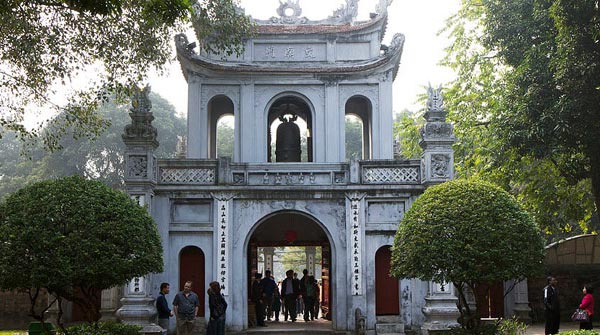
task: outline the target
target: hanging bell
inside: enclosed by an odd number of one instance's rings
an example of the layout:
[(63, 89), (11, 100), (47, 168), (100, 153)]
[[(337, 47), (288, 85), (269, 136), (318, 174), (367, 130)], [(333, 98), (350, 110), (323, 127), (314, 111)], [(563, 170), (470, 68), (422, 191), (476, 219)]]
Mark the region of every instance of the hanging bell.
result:
[(276, 134), (276, 162), (301, 162), (301, 147), (300, 130), (297, 124), (295, 123), (297, 116), (290, 117), (286, 118), (282, 116), (278, 117), (282, 123), (278, 126)]

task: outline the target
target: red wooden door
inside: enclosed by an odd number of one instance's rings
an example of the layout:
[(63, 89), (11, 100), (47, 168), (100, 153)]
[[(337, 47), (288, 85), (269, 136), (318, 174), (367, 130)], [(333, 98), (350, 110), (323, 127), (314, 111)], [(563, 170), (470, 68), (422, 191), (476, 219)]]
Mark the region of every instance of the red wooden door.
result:
[(502, 281), (489, 284), (481, 284), (477, 286), (475, 293), (477, 297), (477, 311), (480, 318), (500, 318), (504, 317), (504, 287)]
[(375, 266), (376, 270), (375, 277), (376, 301), (376, 315), (399, 315), (399, 284), (397, 279), (390, 276), (390, 269), (391, 253), (390, 246), (383, 246), (376, 252), (375, 261)]
[(185, 282), (190, 281), (192, 282), (192, 290), (199, 296), (199, 303), (198, 316), (204, 317), (205, 303), (205, 258), (202, 250), (196, 247), (189, 246), (182, 249), (180, 256), (180, 266), (179, 291), (183, 290)]

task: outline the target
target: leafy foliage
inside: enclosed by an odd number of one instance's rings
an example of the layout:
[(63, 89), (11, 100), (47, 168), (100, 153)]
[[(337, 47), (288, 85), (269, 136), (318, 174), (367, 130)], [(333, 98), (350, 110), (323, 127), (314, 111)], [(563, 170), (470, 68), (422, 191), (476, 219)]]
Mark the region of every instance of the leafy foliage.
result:
[(81, 324), (68, 327), (67, 332), (70, 335), (139, 335), (140, 331), (143, 328), (140, 326), (121, 323), (111, 322), (98, 322), (100, 323), (85, 324)]
[(359, 118), (352, 115), (350, 116), (346, 116), (345, 121), (345, 144), (346, 160), (357, 159), (363, 159), (363, 125)]
[[(598, 112), (592, 108), (600, 96), (595, 88), (599, 86), (596, 79), (574, 75), (567, 78), (560, 73), (569, 70), (583, 73), (588, 70), (593, 71), (599, 58), (588, 46), (582, 45), (582, 52), (588, 54), (571, 54), (569, 58), (561, 57), (563, 48), (569, 51), (575, 41), (589, 41), (594, 30), (597, 30), (597, 8), (593, 10), (590, 6), (593, 1), (585, 1), (571, 6), (566, 1), (534, 0), (517, 3), (492, 0), (463, 1), (460, 11), (450, 19), (446, 30), (454, 40), (449, 48), (444, 63), (456, 71), (458, 77), (446, 92), (446, 104), (449, 110), (449, 120), (454, 123), (458, 140), (454, 148), (458, 176), (475, 176), (496, 183), (517, 196), (553, 241), (562, 237), (583, 232), (595, 232), (598, 228), (594, 197), (597, 205), (598, 192), (592, 188), (596, 168), (593, 168), (593, 158), (599, 155), (593, 152), (600, 144), (595, 142), (599, 136)], [(570, 21), (569, 29), (581, 29), (572, 36), (560, 32), (562, 15), (576, 15), (578, 18)], [(578, 86), (578, 94), (564, 94)], [(579, 10), (589, 10), (585, 15), (577, 16)], [(590, 68), (582, 72), (574, 68), (587, 66)]]
[[(107, 122), (96, 112), (96, 108), (114, 94), (120, 99), (129, 95), (131, 89), (145, 79), (148, 72), (153, 69), (160, 71), (172, 57), (172, 39), (175, 32), (184, 31), (193, 23), (201, 42), (201, 49), (206, 52), (239, 53), (243, 48), (241, 41), (254, 29), (250, 19), (237, 10), (235, 0), (210, 0), (204, 1), (174, 0), (121, 0), (75, 1), (56, 0), (36, 1), (8, 0), (1, 3), (0, 42), (0, 138), (6, 130), (14, 130), (23, 138), (41, 135), (47, 149), (57, 149), (60, 138), (70, 129), (75, 137), (95, 135), (107, 126)], [(46, 129), (53, 129), (40, 135), (44, 125), (30, 132), (22, 123), (26, 112), (32, 112), (38, 116), (44, 112), (62, 116), (49, 120)]]
[(99, 182), (86, 180), (78, 175), (50, 181), (44, 181), (25, 187), (6, 198), (0, 205), (0, 288), (4, 290), (20, 290), (29, 291), (44, 288), (53, 296), (80, 304), (89, 314), (89, 319), (96, 320), (100, 318), (96, 300), (100, 291), (124, 283), (128, 280), (152, 272), (162, 272), (162, 247), (156, 226), (145, 208), (139, 206), (124, 193), (111, 189)]
[(456, 180), (430, 187), (415, 201), (399, 225), (392, 250), (392, 262), (391, 275), (400, 278), (416, 278), (438, 282), (452, 282), (457, 289), (462, 308), (460, 310), (468, 328), (473, 327), (466, 322), (474, 316), (465, 300), (464, 290), (467, 285), (474, 293), (477, 285), (496, 281), (517, 280), (540, 273), (544, 254), (544, 242), (539, 229), (533, 222), (530, 215), (522, 209), (513, 197), (498, 187), (485, 182), (470, 180)]
[(412, 114), (405, 110), (404, 112), (397, 114), (394, 124), (394, 133), (396, 138), (399, 142), (400, 150), (400, 156), (404, 159), (410, 159), (419, 158), (423, 152), (419, 144), (420, 138), (420, 129), (424, 123), (424, 119)]

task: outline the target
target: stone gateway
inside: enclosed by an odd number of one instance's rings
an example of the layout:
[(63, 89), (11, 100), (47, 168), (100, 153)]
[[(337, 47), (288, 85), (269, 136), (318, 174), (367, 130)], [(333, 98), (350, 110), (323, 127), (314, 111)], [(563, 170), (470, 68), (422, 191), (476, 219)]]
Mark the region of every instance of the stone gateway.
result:
[[(141, 91), (131, 114), (132, 122), (123, 138), (127, 146), (125, 178), (128, 192), (149, 210), (156, 222), (163, 241), (165, 269), (163, 273), (137, 278), (127, 285), (122, 295), (118, 289), (103, 294), (103, 310), (126, 322), (146, 324), (155, 321), (154, 300), (161, 282), (172, 283), (172, 292), (180, 291), (184, 281), (191, 280), (200, 300), (199, 319), (205, 320), (209, 314), (205, 291), (209, 281), (218, 281), (229, 307), (225, 326), (232, 331), (245, 331), (252, 323), (248, 301), (252, 276), (259, 268), (257, 250), (263, 247), (265, 267), (273, 265), (273, 246), (288, 244), (306, 247), (309, 272), (322, 268), (321, 301), (326, 307), (332, 330), (343, 333), (403, 333), (406, 328), (426, 332), (442, 328), (455, 323), (458, 316), (453, 288), (447, 284), (389, 278), (390, 249), (399, 222), (406, 211), (427, 186), (453, 178), (452, 126), (446, 123), (441, 88), (430, 90), (421, 142), (424, 152), (420, 159), (394, 160), (392, 89), (404, 46), (404, 35), (396, 34), (389, 45), (381, 45), (387, 22), (389, 1), (382, 1), (369, 21), (355, 22), (358, 2), (349, 0), (327, 19), (314, 22), (302, 16), (298, 1), (287, 0), (277, 10), (278, 16), (266, 21), (257, 20), (257, 34), (246, 41), (243, 55), (226, 56), (197, 52), (184, 34), (176, 36), (177, 56), (188, 85), (187, 143), (177, 159), (156, 159), (154, 152), (158, 145), (150, 104), (143, 98), (147, 91)], [(346, 161), (345, 121), (350, 114), (362, 123), (362, 145), (359, 158)], [(218, 158), (216, 142), (218, 121), (224, 116), (232, 116), (234, 132), (232, 158)], [(527, 304), (526, 286), (518, 289), (504, 309), (508, 311)], [(322, 249), (322, 264), (314, 264), (314, 245)]]

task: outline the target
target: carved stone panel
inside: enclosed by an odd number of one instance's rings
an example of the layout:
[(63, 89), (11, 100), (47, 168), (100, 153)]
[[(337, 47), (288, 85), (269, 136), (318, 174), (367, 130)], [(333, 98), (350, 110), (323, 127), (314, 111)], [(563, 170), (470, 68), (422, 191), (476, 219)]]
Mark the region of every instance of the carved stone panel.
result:
[(135, 178), (146, 178), (148, 175), (148, 163), (147, 158), (148, 157), (144, 156), (133, 155), (128, 157), (127, 164), (127, 176)]

